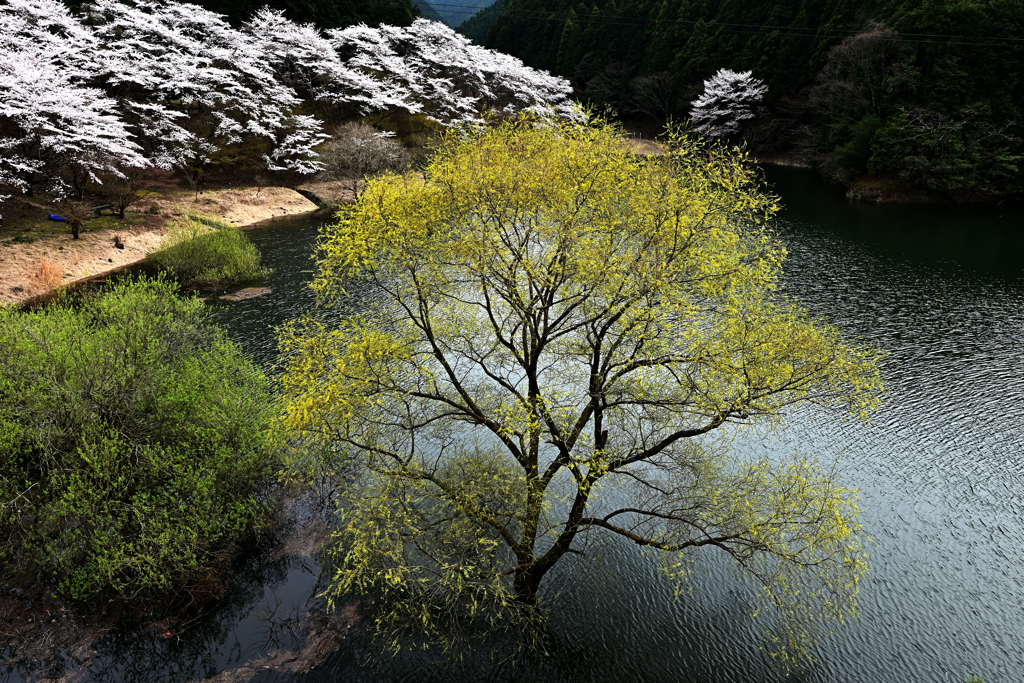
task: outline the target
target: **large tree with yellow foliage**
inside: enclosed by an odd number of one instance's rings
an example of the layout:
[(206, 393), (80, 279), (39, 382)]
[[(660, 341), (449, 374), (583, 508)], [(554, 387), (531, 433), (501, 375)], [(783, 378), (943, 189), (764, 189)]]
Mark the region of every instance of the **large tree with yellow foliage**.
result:
[(374, 626), (383, 643), (397, 648), (411, 632), (453, 647), (484, 624), (496, 627), (539, 623), (544, 576), (568, 553), (586, 553), (588, 535), (616, 535), (658, 554), (669, 577), (683, 581), (692, 558), (702, 547), (724, 553), (761, 586), (782, 652), (804, 652), (820, 618), (842, 620), (854, 613), (858, 581), (866, 571), (854, 491), (837, 482), (834, 472), (805, 460), (742, 460), (727, 444), (744, 426), (779, 427), (788, 407), (810, 402), (863, 415), (876, 404), (880, 384), (875, 351), (844, 342), (837, 330), (811, 318), (777, 290), (785, 251), (768, 227), (777, 203), (762, 192), (741, 156), (676, 135), (664, 156), (638, 157), (611, 126), (518, 122), (449, 136), (423, 175), (388, 175), (368, 184), (362, 197), (323, 235), (315, 288), (329, 301), (347, 300), (348, 314), (336, 325), (299, 321), (284, 331), (284, 422), (305, 446), (292, 471), (335, 472), (341, 524), (337, 537), (333, 594), (369, 593), (379, 597)]

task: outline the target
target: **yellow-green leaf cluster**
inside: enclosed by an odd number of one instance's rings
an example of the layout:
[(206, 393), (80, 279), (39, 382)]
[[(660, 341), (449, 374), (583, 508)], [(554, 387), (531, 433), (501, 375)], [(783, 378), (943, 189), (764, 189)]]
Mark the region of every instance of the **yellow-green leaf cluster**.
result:
[(377, 627), (390, 643), (400, 643), (403, 623), (432, 639), (454, 644), (460, 614), (534, 615), (544, 574), (591, 533), (610, 533), (663, 554), (670, 575), (681, 579), (689, 556), (704, 547), (727, 553), (741, 571), (762, 581), (783, 646), (806, 652), (817, 618), (843, 619), (854, 612), (857, 580), (866, 570), (853, 492), (812, 462), (744, 461), (726, 448), (741, 425), (778, 428), (788, 407), (811, 402), (865, 417), (877, 403), (881, 388), (875, 350), (845, 341), (838, 330), (812, 318), (778, 291), (785, 251), (769, 227), (778, 202), (763, 192), (743, 156), (674, 134), (664, 157), (635, 156), (613, 126), (519, 122), (450, 134), (422, 174), (381, 176), (323, 235), (315, 287), (327, 301), (360, 309), (336, 326), (297, 322), (284, 332), (283, 422), (313, 454), (299, 464), (343, 453), (355, 479), (346, 479), (336, 591), (374, 591), (389, 597)]

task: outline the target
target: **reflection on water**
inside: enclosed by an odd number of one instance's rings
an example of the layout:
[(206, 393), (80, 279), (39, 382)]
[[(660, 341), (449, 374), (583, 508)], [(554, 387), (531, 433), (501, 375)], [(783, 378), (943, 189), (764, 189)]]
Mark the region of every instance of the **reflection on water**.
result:
[(11, 683), (27, 680), (78, 680), (105, 683), (125, 682), (182, 683), (206, 679), (226, 669), (236, 667), (282, 649), (293, 649), (301, 643), (304, 636), (301, 617), (319, 602), (315, 596), (319, 567), (311, 559), (288, 556), (276, 561), (255, 557), (237, 567), (238, 573), (221, 600), (199, 619), (174, 627), (172, 631), (156, 628), (142, 632), (129, 628), (113, 631), (85, 649), (68, 652), (48, 671), (40, 671), (38, 662), (29, 661), (5, 667), (0, 663), (0, 681)]
[[(828, 463), (838, 458), (847, 483), (862, 490), (864, 527), (874, 540), (871, 576), (861, 590), (862, 616), (842, 635), (824, 641), (816, 664), (789, 679), (798, 682), (963, 681), (972, 673), (991, 683), (1014, 683), (1024, 678), (1024, 502), (1024, 425), (1019, 418), (1024, 392), (1024, 211), (1005, 207), (908, 207), (850, 204), (808, 172), (775, 170), (767, 175), (787, 207), (779, 219), (779, 232), (789, 248), (785, 289), (818, 316), (839, 325), (850, 335), (883, 348), (888, 397), (868, 425), (807, 409), (794, 412), (786, 429), (769, 440), (748, 438), (737, 445), (752, 455), (804, 453)], [(402, 654), (377, 668), (364, 666), (365, 642), (356, 639), (302, 681), (571, 681), (575, 682), (688, 681), (767, 683), (776, 679), (760, 638), (767, 624), (748, 617), (753, 589), (711, 552), (700, 557), (690, 592), (674, 602), (671, 589), (638, 547), (609, 538), (596, 540), (593, 557), (559, 566), (544, 589), (552, 610), (553, 645), (548, 656), (513, 667), (496, 663), (487, 651), (452, 664), (423, 653)], [(280, 600), (284, 611), (304, 603), (314, 584), (311, 565), (298, 566), (294, 558), (243, 570), (222, 607), (176, 640), (152, 635), (116, 635), (102, 645), (100, 662), (88, 680), (189, 681), (255, 657), (266, 645), (267, 633), (257, 616)], [(303, 287), (313, 265), (309, 258), (316, 225), (296, 220), (249, 233), (275, 272), (269, 297), (215, 306), (214, 318), (262, 364), (274, 362), (274, 326), (313, 307), (313, 296)], [(255, 680), (280, 680), (269, 670)]]
[(242, 569), (222, 603), (210, 613), (195, 622), (173, 632), (116, 632), (102, 639), (95, 648), (97, 653), (89, 664), (90, 681), (149, 681), (167, 683), (205, 679), (229, 667), (245, 663), (277, 650), (298, 646), (300, 634), (297, 628), (292, 626), (313, 594), (316, 581), (315, 564), (295, 558), (286, 558), (277, 562), (265, 563), (253, 561)]
[(765, 176), (774, 193), (780, 196), (785, 207), (781, 216), (783, 224), (799, 223), (801, 235), (820, 235), (832, 246), (853, 245), (885, 263), (895, 260), (914, 264), (918, 267), (950, 267), (955, 271), (974, 271), (985, 277), (1021, 278), (1024, 247), (1024, 207), (1020, 204), (910, 205), (847, 201), (841, 188), (826, 186), (816, 174), (798, 169), (768, 168)]
[(258, 363), (269, 368), (276, 361), (277, 347), (274, 329), (288, 320), (300, 317), (315, 308), (316, 298), (308, 286), (314, 273), (315, 265), (312, 256), (320, 221), (306, 218), (275, 221), (267, 226), (250, 230), (246, 234), (261, 251), (263, 265), (274, 269), (273, 274), (262, 284), (271, 288), (273, 292), (266, 296), (232, 303), (216, 300), (211, 301), (213, 320), (227, 329), (232, 339), (241, 345)]

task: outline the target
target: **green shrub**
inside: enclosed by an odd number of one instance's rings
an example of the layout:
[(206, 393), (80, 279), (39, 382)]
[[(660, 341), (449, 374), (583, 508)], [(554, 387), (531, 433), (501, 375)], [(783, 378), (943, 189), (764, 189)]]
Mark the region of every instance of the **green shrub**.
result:
[(150, 256), (150, 261), (159, 268), (181, 281), (203, 286), (225, 286), (250, 282), (264, 277), (271, 271), (261, 266), (260, 252), (240, 230), (216, 220), (189, 214), (172, 226), (167, 245)]
[(836, 160), (839, 165), (856, 173), (863, 173), (871, 155), (871, 144), (882, 123), (879, 117), (875, 115), (867, 115), (849, 128), (850, 139), (847, 143), (836, 148), (835, 153)]
[(261, 496), (274, 471), (274, 445), (267, 427), (271, 399), (266, 378), (208, 319), (201, 301), (176, 297), (176, 284), (162, 280), (117, 283), (99, 295), (76, 302), (66, 298), (33, 313), (0, 308), (0, 577), (28, 571), (52, 581), (58, 592), (77, 599), (115, 592), (130, 597), (167, 592), (186, 583), (214, 559), (259, 531), (269, 512)]

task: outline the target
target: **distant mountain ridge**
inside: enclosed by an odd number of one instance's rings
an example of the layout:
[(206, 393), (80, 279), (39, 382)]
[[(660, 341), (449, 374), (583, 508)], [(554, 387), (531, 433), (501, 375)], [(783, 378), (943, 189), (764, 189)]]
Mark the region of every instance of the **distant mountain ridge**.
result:
[(420, 16), (426, 19), (443, 23), (447, 23), (444, 18), (434, 7), (424, 0), (414, 0), (413, 3), (416, 8), (419, 12)]

